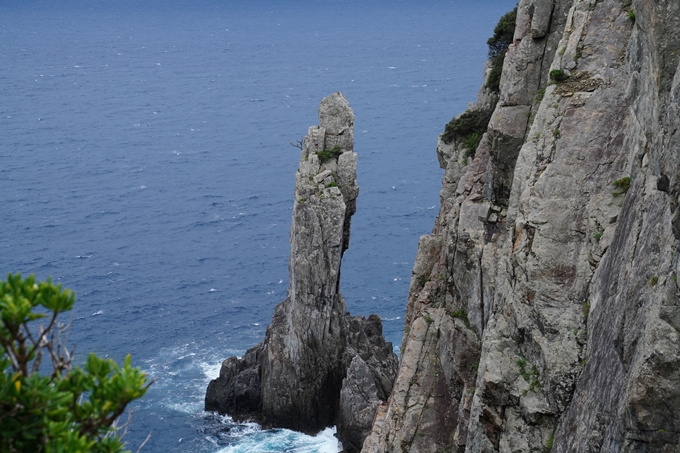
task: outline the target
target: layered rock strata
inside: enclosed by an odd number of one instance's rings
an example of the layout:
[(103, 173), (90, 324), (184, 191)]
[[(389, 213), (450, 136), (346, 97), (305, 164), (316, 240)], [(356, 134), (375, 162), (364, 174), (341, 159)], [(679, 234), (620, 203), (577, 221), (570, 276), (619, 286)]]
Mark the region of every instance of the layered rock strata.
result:
[(431, 235), (421, 238), (411, 281), (399, 373), (387, 406), (380, 409), (362, 452), (680, 452), (680, 286), (677, 282), (680, 260), (680, 3), (675, 0), (520, 0), (514, 39), (505, 59), (498, 100), (483, 89), (474, 108), (495, 110), (473, 159), (468, 159), (464, 143), (438, 143), (438, 155), (445, 170), (440, 211)]
[(237, 421), (254, 420), (266, 427), (281, 427), (314, 434), (337, 423), (339, 436), (347, 451), (359, 451), (372, 423), (377, 407), (389, 397), (397, 368), (397, 358), (390, 343), (384, 341), (380, 317), (372, 315), (368, 318), (350, 316), (339, 290), (340, 267), (343, 254), (349, 245), (351, 216), (355, 213), (359, 188), (356, 183), (357, 154), (353, 150), (354, 114), (342, 94), (336, 93), (322, 100), (319, 110), (320, 125), (311, 127), (305, 139), (296, 176), (295, 197), (291, 230), (290, 285), (286, 299), (277, 306), (263, 342), (248, 350), (242, 358), (231, 357), (223, 362), (219, 377), (209, 384), (205, 401), (206, 410), (229, 414)]

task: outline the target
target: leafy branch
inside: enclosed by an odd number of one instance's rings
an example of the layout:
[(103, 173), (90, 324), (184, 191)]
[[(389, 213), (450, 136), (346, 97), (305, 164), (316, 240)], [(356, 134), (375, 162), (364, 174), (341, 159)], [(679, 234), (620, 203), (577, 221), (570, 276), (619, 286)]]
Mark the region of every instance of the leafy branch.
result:
[[(117, 422), (129, 403), (143, 396), (151, 383), (140, 369), (132, 367), (129, 354), (121, 367), (115, 361), (90, 354), (82, 368), (72, 364), (73, 349), (69, 351), (65, 343), (69, 327), (57, 321), (58, 315), (72, 309), (75, 299), (73, 292), (54, 285), (49, 281), (36, 283), (34, 275), (24, 279), (18, 274), (9, 274), (6, 281), (0, 281), (0, 452), (36, 452), (67, 451), (122, 452), (124, 447)], [(36, 323), (47, 319), (46, 325)]]

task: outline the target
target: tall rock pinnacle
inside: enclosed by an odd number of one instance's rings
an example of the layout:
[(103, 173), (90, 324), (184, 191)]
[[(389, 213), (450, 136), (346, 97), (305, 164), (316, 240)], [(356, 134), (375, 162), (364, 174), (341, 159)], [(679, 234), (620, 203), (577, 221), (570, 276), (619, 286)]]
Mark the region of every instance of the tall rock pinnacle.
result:
[(228, 414), (236, 420), (254, 420), (266, 427), (282, 427), (310, 433), (338, 424), (339, 435), (347, 451), (358, 451), (369, 429), (378, 404), (388, 398), (397, 369), (397, 358), (391, 344), (384, 341), (380, 318), (372, 314), (368, 319), (350, 316), (339, 290), (340, 267), (343, 253), (349, 246), (351, 217), (356, 210), (356, 201), (359, 191), (356, 181), (357, 154), (353, 150), (354, 113), (341, 93), (335, 93), (322, 100), (319, 110), (320, 125), (311, 127), (305, 139), (296, 176), (295, 197), (291, 230), (290, 285), (286, 299), (277, 306), (263, 342), (247, 351), (243, 358), (232, 357), (224, 361), (218, 378), (209, 383), (205, 402), (206, 409)]

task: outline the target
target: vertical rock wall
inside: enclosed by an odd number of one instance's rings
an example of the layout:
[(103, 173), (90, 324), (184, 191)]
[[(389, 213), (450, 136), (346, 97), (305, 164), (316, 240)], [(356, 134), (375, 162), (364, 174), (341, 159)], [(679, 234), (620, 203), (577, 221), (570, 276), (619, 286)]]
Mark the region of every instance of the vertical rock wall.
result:
[(377, 406), (388, 398), (396, 372), (397, 360), (390, 343), (385, 342), (379, 317), (350, 317), (339, 289), (340, 266), (343, 253), (349, 246), (351, 217), (355, 211), (359, 189), (355, 182), (357, 155), (353, 150), (354, 114), (342, 94), (336, 93), (322, 100), (319, 110), (320, 125), (311, 127), (305, 139), (296, 176), (295, 197), (291, 230), (290, 285), (287, 298), (277, 306), (263, 342), (246, 352), (243, 358), (232, 357), (224, 361), (218, 378), (210, 383), (206, 396), (206, 409), (228, 414), (237, 420), (254, 420), (266, 427), (283, 427), (314, 434), (337, 423), (339, 435), (349, 451), (358, 451), (371, 425)]
[[(473, 160), (467, 159), (463, 144), (439, 142), (438, 153), (444, 172), (440, 212), (431, 235), (421, 238), (411, 281), (399, 373), (387, 408), (380, 410), (363, 452), (677, 452), (680, 432), (680, 288), (677, 283), (680, 216), (680, 140), (678, 136), (680, 88), (680, 4), (675, 0), (520, 0), (514, 41), (505, 58), (498, 105), (482, 88), (476, 108), (495, 108), (492, 118)], [(550, 71), (562, 71), (569, 79), (556, 83), (550, 80)]]

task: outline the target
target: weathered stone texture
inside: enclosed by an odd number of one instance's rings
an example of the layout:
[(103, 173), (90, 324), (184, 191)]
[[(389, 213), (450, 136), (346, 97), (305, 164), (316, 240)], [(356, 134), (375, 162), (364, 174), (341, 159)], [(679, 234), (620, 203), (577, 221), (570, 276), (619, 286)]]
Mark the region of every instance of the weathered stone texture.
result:
[[(680, 285), (676, 282), (680, 258), (680, 21), (680, 3), (674, 0), (523, 0), (519, 2), (515, 41), (506, 55), (498, 100), (489, 127), (472, 160), (467, 159), (461, 143), (439, 144), (437, 151), (444, 173), (440, 212), (431, 235), (421, 238), (413, 271), (399, 373), (386, 409), (378, 412), (373, 431), (364, 445), (363, 452), (680, 452)], [(549, 84), (549, 71), (558, 69), (570, 76), (565, 82)]]
[[(277, 306), (263, 342), (246, 352), (243, 358), (231, 357), (223, 362), (219, 378), (211, 382), (206, 393), (205, 408), (229, 414), (236, 420), (254, 420), (266, 427), (282, 427), (314, 434), (337, 423), (339, 438), (347, 443), (346, 451), (358, 451), (371, 425), (377, 406), (389, 397), (397, 368), (397, 360), (390, 343), (385, 342), (379, 317), (351, 317), (338, 290), (342, 255), (349, 245), (350, 222), (355, 210), (359, 189), (355, 182), (357, 155), (353, 151), (353, 113), (342, 94), (336, 93), (322, 100), (319, 110), (320, 125), (311, 127), (305, 139), (297, 174), (291, 231), (290, 284), (287, 298)], [(324, 159), (323, 154), (338, 145), (342, 154)]]

